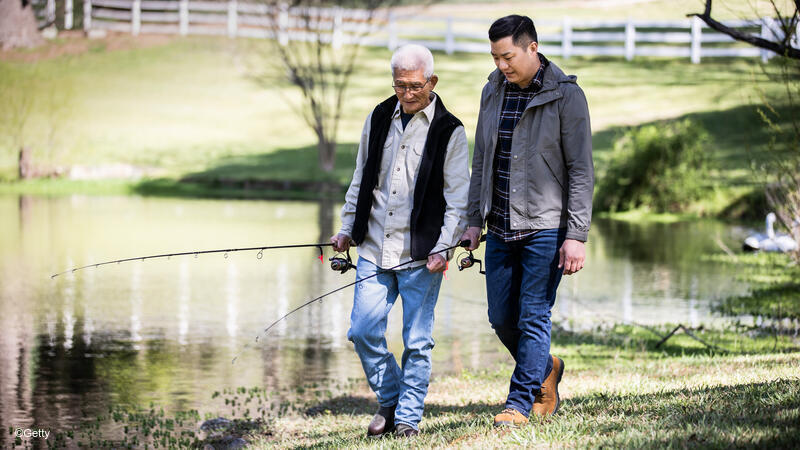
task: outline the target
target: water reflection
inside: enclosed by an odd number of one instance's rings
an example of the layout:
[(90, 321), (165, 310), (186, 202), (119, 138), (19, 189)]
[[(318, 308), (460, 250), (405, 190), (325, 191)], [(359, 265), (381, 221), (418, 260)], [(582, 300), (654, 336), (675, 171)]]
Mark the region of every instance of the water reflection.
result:
[(92, 341), (92, 336), (95, 329), (93, 319), (93, 311), (90, 299), (95, 298), (95, 272), (91, 270), (82, 275), (84, 290), (84, 296), (86, 300), (83, 301), (83, 333), (82, 337), (87, 347), (91, 347)]
[(234, 262), (232, 262), (227, 265), (226, 303), (227, 309), (227, 316), (226, 325), (227, 333), (230, 338), (231, 347), (235, 347), (238, 328), (238, 300), (239, 291), (236, 266)]
[(630, 323), (633, 319), (633, 306), (632, 302), (633, 284), (633, 271), (632, 264), (628, 259), (623, 264), (623, 285), (621, 298), (622, 300), (622, 321)]
[(178, 297), (179, 299), (178, 326), (178, 343), (183, 346), (187, 344), (187, 336), (189, 329), (189, 322), (190, 318), (189, 311), (189, 307), (191, 295), (191, 284), (188, 261), (182, 258), (180, 265), (180, 273), (178, 281), (179, 291)]
[[(346, 338), (353, 289), (345, 289), (289, 317), (255, 342), (268, 324), (317, 295), (353, 281), (353, 271), (343, 275), (332, 272), (316, 249), (270, 251), (258, 260), (254, 252), (129, 262), (84, 270), (50, 280), (49, 275), (70, 267), (123, 257), (178, 251), (326, 241), (338, 226), (338, 204), (331, 202), (273, 202), (176, 200), (72, 196), (62, 198), (0, 197), (0, 333), (0, 429), (38, 425), (57, 430), (117, 404), (148, 405), (151, 401), (168, 409), (212, 410), (211, 394), (233, 386), (262, 386), (271, 392), (321, 380), (341, 380), (362, 375), (360, 364)], [(595, 220), (590, 239), (587, 269), (563, 280), (553, 317), (566, 328), (588, 327), (600, 321), (679, 322), (695, 326), (709, 319), (710, 304), (721, 296), (743, 292), (746, 286), (737, 285), (724, 267), (698, 265), (699, 255), (716, 250), (713, 235), (732, 241), (729, 228), (717, 223), (669, 224), (634, 224)], [(475, 270), (448, 271), (436, 310), (434, 373), (456, 372), (508, 358), (487, 325), (484, 280)], [(402, 352), (400, 303), (390, 314), (388, 340), (391, 351)], [(10, 443), (7, 433), (0, 433), (0, 446)], [(241, 352), (235, 365), (230, 360)]]
[[(130, 294), (130, 338), (131, 342), (140, 342), (142, 338), (140, 333), (141, 329), (142, 300), (141, 287), (141, 262), (135, 261), (130, 264), (132, 270)], [(134, 348), (139, 348), (139, 346), (135, 346)]]

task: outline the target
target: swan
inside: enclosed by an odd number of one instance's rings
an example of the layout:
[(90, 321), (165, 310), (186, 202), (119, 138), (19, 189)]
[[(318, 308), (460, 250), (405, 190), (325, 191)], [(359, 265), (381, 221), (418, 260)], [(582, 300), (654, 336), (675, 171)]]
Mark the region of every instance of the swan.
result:
[(756, 251), (761, 250), (769, 252), (790, 252), (798, 249), (798, 245), (792, 237), (785, 233), (775, 233), (774, 228), (774, 223), (776, 220), (776, 215), (771, 211), (766, 217), (766, 225), (765, 233), (758, 233), (748, 236), (744, 241), (743, 246), (743, 250), (748, 251)]

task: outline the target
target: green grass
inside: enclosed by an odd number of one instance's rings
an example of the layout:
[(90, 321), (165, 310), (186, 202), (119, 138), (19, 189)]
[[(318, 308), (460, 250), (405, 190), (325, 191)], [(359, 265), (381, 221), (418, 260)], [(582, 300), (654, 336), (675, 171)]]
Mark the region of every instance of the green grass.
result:
[(593, 213), (593, 217), (608, 218), (624, 221), (642, 223), (642, 222), (665, 223), (675, 223), (685, 221), (694, 220), (696, 216), (689, 213), (654, 213), (642, 208), (619, 212), (603, 212)]
[[(243, 437), (256, 448), (406, 448), (410, 445), (419, 448), (594, 447), (709, 447), (718, 448), (735, 446), (789, 448), (800, 436), (800, 340), (787, 335), (773, 336), (768, 330), (745, 335), (734, 329), (695, 329), (692, 334), (718, 347), (710, 348), (684, 333), (678, 333), (661, 345), (657, 344), (671, 326), (650, 329), (618, 325), (584, 332), (571, 332), (555, 327), (551, 352), (564, 359), (566, 368), (559, 389), (562, 401), (558, 415), (545, 420), (536, 419), (526, 427), (511, 430), (492, 428), (492, 417), (502, 409), (512, 368), (510, 359), (496, 366), (437, 377), (430, 384), (420, 435), (411, 442), (391, 437), (377, 441), (365, 438), (365, 429), (377, 404), (363, 379), (331, 380), (281, 392), (268, 391), (261, 387), (228, 388), (208, 394), (219, 406), (215, 411), (166, 413), (158, 403), (131, 409), (115, 407), (97, 417), (85, 417), (76, 429), (56, 432), (53, 441), (66, 446), (84, 445), (121, 446), (129, 445), (194, 446), (226, 442), (235, 437)], [(233, 423), (215, 432), (200, 432), (201, 416), (206, 419), (225, 416)]]
[[(796, 374), (800, 364), (796, 342), (783, 349), (796, 352), (752, 355), (715, 355), (681, 335), (668, 342), (668, 348), (654, 348), (656, 337), (648, 332), (624, 327), (615, 327), (605, 332), (570, 334), (554, 333), (553, 353), (565, 359), (566, 369), (560, 388), (563, 399), (559, 415), (547, 420), (538, 420), (526, 427), (515, 430), (496, 430), (491, 425), (492, 416), (502, 409), (512, 365), (442, 377), (431, 382), (420, 436), (412, 444), (419, 448), (592, 447), (678, 447), (785, 446), (800, 437), (796, 424), (800, 416), (800, 380)], [(363, 436), (376, 403), (361, 381), (347, 391), (320, 402), (311, 402), (311, 408), (273, 420), (271, 434), (256, 440), (257, 448), (367, 448), (375, 444)], [(405, 448), (410, 444), (403, 440), (388, 438), (379, 443), (386, 448)], [(747, 346), (753, 348), (760, 346), (752, 341)]]
[[(535, 20), (558, 20), (567, 15), (574, 19), (597, 20), (624, 20), (628, 17), (643, 20), (678, 20), (685, 19), (687, 13), (699, 13), (703, 11), (703, 2), (699, 0), (656, 0), (637, 3), (622, 1), (618, 2), (606, 1), (599, 5), (591, 1), (558, 0), (544, 2), (540, 1), (534, 2), (523, 0), (506, 1), (487, 9), (485, 0), (445, 0), (439, 4), (435, 4), (425, 10), (433, 14), (444, 15), (453, 14), (452, 4), (458, 4), (458, 17), (466, 16), (478, 18), (498, 18), (507, 14), (526, 14)], [(766, 16), (771, 9), (767, 1), (728, 0), (714, 3), (714, 17), (723, 20)], [(788, 0), (779, 0), (775, 2), (785, 10), (789, 4)]]
[(47, 196), (56, 195), (66, 195), (74, 193), (81, 193), (91, 195), (125, 195), (134, 194), (135, 184), (129, 181), (121, 180), (68, 180), (56, 178), (27, 180), (11, 182), (7, 181), (0, 181), (0, 194), (37, 195)]
[[(720, 313), (731, 316), (747, 315), (780, 321), (787, 319), (793, 321), (800, 320), (800, 267), (797, 263), (792, 261), (788, 255), (771, 253), (754, 253), (756, 254), (720, 255), (704, 258), (716, 264), (725, 264), (734, 266), (739, 277), (751, 286), (751, 291), (748, 295), (724, 299), (714, 308)], [(779, 329), (782, 323), (778, 322), (773, 325)]]
[[(235, 196), (266, 196), (247, 192), (247, 186), (277, 186), (286, 181), (293, 191), (303, 191), (308, 182), (336, 182), (345, 186), (352, 175), (355, 149), (365, 116), (378, 101), (390, 95), (389, 50), (365, 47), (348, 95), (339, 135), (340, 144), (335, 173), (326, 175), (317, 169), (314, 134), (292, 111), (300, 97), (295, 90), (277, 79), (271, 89), (263, 89), (250, 77), (264, 66), (246, 51), (258, 42), (192, 37), (143, 48), (112, 50), (94, 40), (89, 51), (26, 63), (0, 60), (0, 179), (14, 180), (19, 142), (31, 146), (36, 164), (44, 169), (81, 165), (94, 166), (122, 163), (145, 169), (156, 182), (146, 179), (139, 185), (133, 182), (129, 192), (165, 195), (222, 195), (217, 188)], [(577, 74), (590, 104), (597, 174), (602, 177), (614, 142), (628, 127), (685, 117), (696, 120), (709, 130), (714, 146), (708, 150), (717, 166), (711, 179), (719, 188), (693, 210), (696, 214), (716, 214), (753, 191), (756, 181), (748, 167), (750, 159), (765, 150), (763, 127), (751, 103), (757, 100), (756, 88), (777, 93), (779, 86), (766, 80), (754, 59), (706, 59), (697, 66), (684, 59), (638, 58), (633, 61), (598, 57), (569, 59), (553, 58), (567, 73)], [(469, 138), (474, 136), (480, 90), (493, 66), (488, 55), (436, 53), (436, 70), (441, 79), (437, 90), (451, 110), (464, 121)], [(53, 186), (48, 181), (18, 185), (0, 184), (0, 192), (40, 192)], [(32, 110), (21, 134), (11, 127), (26, 101)], [(86, 183), (62, 183), (57, 190), (87, 192)], [(667, 9), (683, 14), (694, 6), (687, 1)], [(634, 11), (663, 7), (665, 2), (639, 4)], [(200, 186), (189, 188), (181, 186), (180, 179), (189, 179)], [(601, 11), (601, 17), (612, 17), (619, 8)], [(568, 7), (565, 3), (552, 11), (557, 15)], [(70, 44), (67, 39), (49, 45), (57, 47)]]

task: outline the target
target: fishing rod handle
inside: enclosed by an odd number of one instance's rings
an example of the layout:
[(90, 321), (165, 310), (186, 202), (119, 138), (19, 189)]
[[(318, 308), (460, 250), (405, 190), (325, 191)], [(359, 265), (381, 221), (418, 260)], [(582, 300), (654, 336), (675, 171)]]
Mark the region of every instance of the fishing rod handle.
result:
[[(471, 240), (464, 239), (464, 240), (459, 241), (458, 246), (466, 248), (470, 246), (471, 242)], [(486, 234), (482, 234), (479, 239), (479, 242), (485, 242), (486, 240)]]

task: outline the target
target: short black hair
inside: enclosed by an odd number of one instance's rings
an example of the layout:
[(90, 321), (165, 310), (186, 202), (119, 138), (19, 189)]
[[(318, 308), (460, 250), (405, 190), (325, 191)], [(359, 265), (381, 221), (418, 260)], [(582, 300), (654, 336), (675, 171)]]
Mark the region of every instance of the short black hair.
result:
[(514, 15), (509, 15), (496, 20), (490, 27), (488, 32), (490, 41), (495, 42), (508, 36), (512, 36), (512, 42), (517, 46), (522, 48), (526, 47), (532, 42), (538, 42), (538, 36), (533, 21), (528, 16)]

